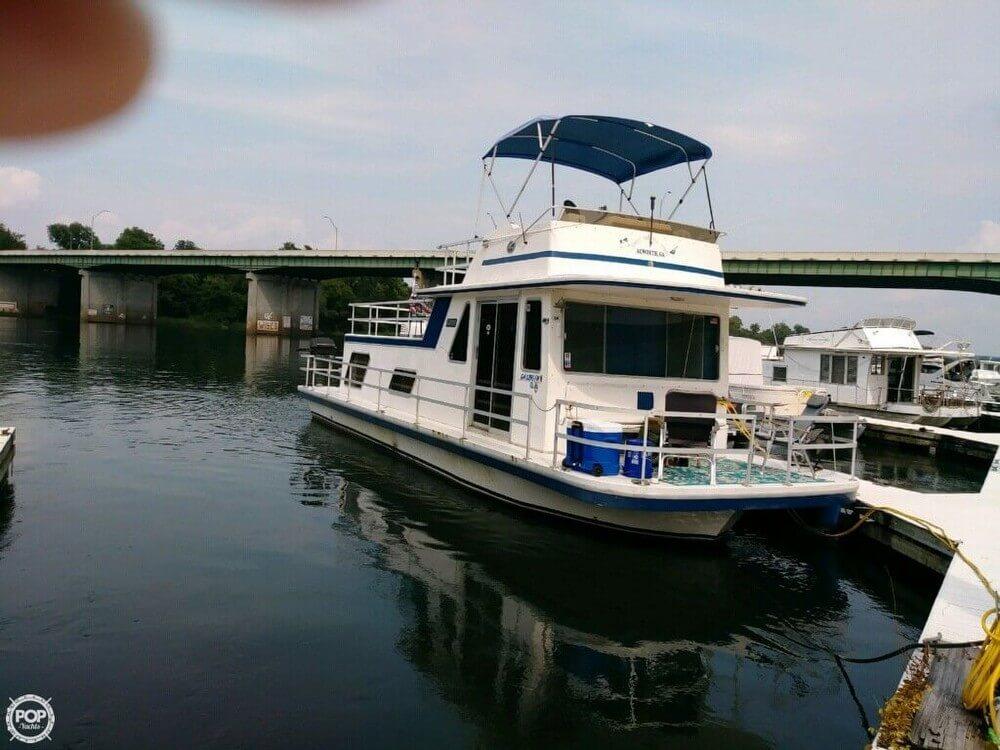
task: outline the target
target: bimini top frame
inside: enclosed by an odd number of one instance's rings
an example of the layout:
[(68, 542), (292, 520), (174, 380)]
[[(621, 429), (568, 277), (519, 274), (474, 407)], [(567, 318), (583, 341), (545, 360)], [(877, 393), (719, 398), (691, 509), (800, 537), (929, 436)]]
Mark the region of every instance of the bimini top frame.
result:
[[(686, 164), (691, 182), (678, 206), (699, 177), (705, 173), (704, 162), (696, 174), (691, 162), (706, 161), (713, 155), (708, 146), (684, 134), (653, 124), (623, 118), (595, 115), (566, 115), (559, 117), (536, 118), (501, 137), (483, 156), (484, 174), (491, 182), (494, 163), (497, 158), (513, 158), (533, 160), (532, 167), (509, 208), (505, 207), (497, 191), (497, 198), (509, 218), (540, 161), (550, 161), (553, 171), (557, 164), (585, 171), (608, 179), (617, 185), (623, 197), (630, 202), (636, 178), (649, 173), (680, 164)], [(711, 214), (711, 201), (705, 174), (707, 197)], [(629, 182), (628, 191), (622, 186)]]

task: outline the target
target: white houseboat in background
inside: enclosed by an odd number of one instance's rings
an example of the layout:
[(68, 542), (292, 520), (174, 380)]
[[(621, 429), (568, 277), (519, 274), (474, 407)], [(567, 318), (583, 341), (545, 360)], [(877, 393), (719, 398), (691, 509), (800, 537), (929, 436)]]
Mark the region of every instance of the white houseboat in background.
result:
[(977, 363), (969, 378), (971, 384), (979, 390), (981, 400), (980, 419), (983, 426), (990, 430), (995, 430), (1000, 424), (1000, 360), (980, 359)]
[(904, 317), (878, 317), (861, 320), (854, 327), (787, 336), (782, 347), (783, 355), (780, 360), (764, 360), (765, 379), (772, 383), (825, 389), (830, 393), (832, 406), (840, 411), (918, 424), (955, 427), (966, 427), (979, 417), (980, 401), (977, 390), (966, 382), (946, 378), (945, 361), (974, 357), (972, 352), (925, 348), (918, 339), (914, 321)]
[[(804, 305), (799, 297), (726, 287), (713, 221), (705, 228), (656, 217), (653, 198), (649, 215), (640, 215), (632, 200), (636, 178), (674, 165), (684, 166), (690, 181), (681, 199), (701, 180), (711, 209), (704, 164), (712, 153), (706, 145), (674, 131), (641, 122), (599, 115), (533, 120), (500, 139), (483, 157), (483, 182), (489, 182), (508, 222), (489, 235), (450, 245), (455, 260), (442, 285), (419, 290), (419, 300), (352, 305), (351, 332), (345, 336), (343, 358), (308, 356), (302, 393), (316, 419), (382, 445), (427, 468), (497, 500), (549, 514), (626, 531), (696, 538), (718, 538), (745, 510), (803, 509), (829, 524), (855, 496), (854, 441), (838, 442), (841, 474), (816, 469), (805, 453), (823, 446), (799, 446), (792, 437), (786, 459), (778, 461), (748, 447), (728, 447), (729, 424), (752, 436), (754, 416), (727, 413), (718, 403), (728, 395), (727, 350), (730, 307)], [(555, 166), (573, 167), (614, 182), (619, 211), (555, 204)], [(514, 223), (515, 209), (535, 171), (552, 174), (551, 201), (531, 223)], [(530, 160), (527, 178), (508, 206), (494, 184), (494, 169), (501, 158)]]

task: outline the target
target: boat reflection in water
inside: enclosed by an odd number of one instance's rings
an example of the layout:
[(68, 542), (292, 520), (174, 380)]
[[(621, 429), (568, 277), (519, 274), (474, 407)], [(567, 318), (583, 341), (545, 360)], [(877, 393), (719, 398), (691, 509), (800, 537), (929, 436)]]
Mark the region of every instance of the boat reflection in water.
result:
[[(291, 480), (303, 503), (336, 511), (336, 526), (350, 529), (369, 542), (374, 564), (399, 576), (399, 606), (406, 624), (398, 639), (398, 649), (452, 703), (480, 727), (488, 744), (558, 743), (569, 746), (675, 742), (685, 747), (756, 747), (793, 745), (804, 735), (799, 716), (810, 715), (811, 733), (829, 731), (834, 745), (864, 741), (849, 694), (832, 660), (799, 644), (818, 644), (841, 652), (872, 653), (898, 646), (902, 637), (912, 637), (928, 603), (897, 586), (897, 615), (889, 614), (889, 567), (863, 562), (878, 580), (865, 581), (840, 548), (789, 531), (786, 541), (744, 531), (712, 547), (639, 541), (571, 528), (504, 510), (368, 447), (313, 424), (301, 433), (299, 450), (310, 459)], [(893, 664), (877, 666), (858, 676), (871, 714), (899, 677)], [(787, 712), (788, 723), (775, 717)]]

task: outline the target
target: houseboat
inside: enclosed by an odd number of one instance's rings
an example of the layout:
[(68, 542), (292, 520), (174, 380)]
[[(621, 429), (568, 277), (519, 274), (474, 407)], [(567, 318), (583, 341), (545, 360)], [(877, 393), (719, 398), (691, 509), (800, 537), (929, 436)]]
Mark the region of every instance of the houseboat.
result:
[[(317, 420), (387, 448), (470, 489), (515, 506), (624, 531), (693, 538), (719, 538), (744, 511), (799, 509), (818, 523), (831, 523), (855, 496), (854, 441), (837, 442), (841, 473), (818, 469), (808, 455), (824, 446), (800, 446), (791, 437), (787, 459), (777, 460), (756, 450), (755, 441), (736, 449), (726, 441), (732, 424), (754, 435), (754, 416), (728, 412), (719, 403), (728, 395), (727, 348), (730, 308), (804, 305), (800, 297), (725, 286), (714, 220), (706, 227), (682, 223), (655, 213), (655, 197), (646, 216), (634, 205), (636, 179), (670, 167), (683, 168), (687, 184), (678, 206), (700, 181), (712, 216), (705, 166), (712, 152), (704, 143), (666, 128), (622, 118), (576, 115), (532, 120), (499, 139), (484, 155), (480, 199), (489, 185), (504, 218), (490, 233), (441, 247), (448, 260), (441, 284), (422, 288), (408, 301), (353, 304), (342, 357), (306, 356), (306, 383), (298, 388)], [(556, 205), (555, 167), (570, 168), (610, 180), (619, 209), (579, 207), (570, 199)], [(552, 175), (544, 209), (530, 222), (522, 222), (517, 206), (534, 174)], [(509, 203), (496, 185), (495, 170), (508, 159), (527, 160), (527, 176)]]
[(974, 356), (971, 352), (925, 348), (919, 340), (914, 320), (903, 317), (873, 317), (864, 319), (848, 328), (791, 335), (784, 340), (782, 358), (764, 361), (765, 379), (772, 383), (824, 389), (830, 393), (832, 406), (839, 411), (918, 424), (955, 427), (967, 426), (978, 418), (980, 406), (976, 389), (963, 381), (949, 379), (946, 364)]

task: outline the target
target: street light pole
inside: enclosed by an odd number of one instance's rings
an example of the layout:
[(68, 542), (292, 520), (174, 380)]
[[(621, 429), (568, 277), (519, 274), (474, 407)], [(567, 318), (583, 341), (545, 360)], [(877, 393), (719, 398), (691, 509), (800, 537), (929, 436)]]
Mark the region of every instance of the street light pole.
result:
[(335, 232), (335, 252), (339, 252), (339, 230), (337, 226), (333, 221), (327, 214), (322, 217), (329, 222), (333, 228)]
[(92, 234), (91, 250), (95, 249), (96, 236), (96, 232), (94, 226), (96, 222), (96, 218), (104, 214), (108, 214), (112, 213), (108, 210), (102, 210), (93, 215), (92, 220), (90, 227)]

